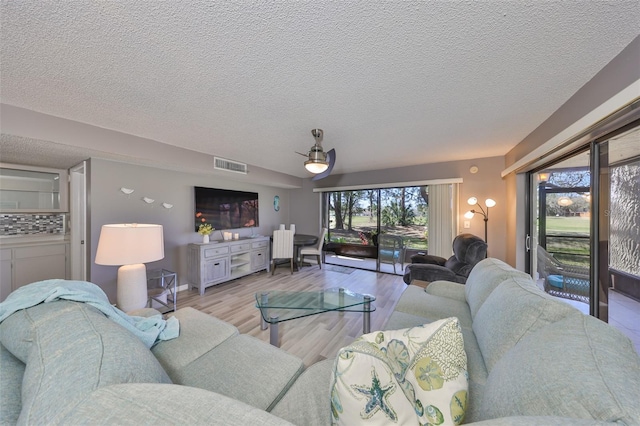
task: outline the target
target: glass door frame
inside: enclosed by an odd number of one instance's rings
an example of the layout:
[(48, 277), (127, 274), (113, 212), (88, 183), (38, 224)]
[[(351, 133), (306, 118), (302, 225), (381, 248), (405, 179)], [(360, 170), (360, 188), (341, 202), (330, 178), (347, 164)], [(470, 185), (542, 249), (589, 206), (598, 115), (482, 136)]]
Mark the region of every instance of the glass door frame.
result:
[[(589, 163), (586, 167), (589, 172), (589, 185), (567, 184), (554, 188), (548, 194), (579, 193), (592, 190), (592, 178), (591, 157), (589, 153), (590, 146), (582, 146), (527, 173), (528, 188), (526, 198), (527, 203), (526, 214), (526, 233), (525, 250), (529, 253), (525, 258), (525, 271), (536, 279), (534, 271), (539, 273), (540, 262), (538, 258), (539, 253), (538, 246), (548, 251), (546, 241), (547, 229), (547, 200), (545, 196), (546, 192), (541, 192), (541, 185), (553, 187), (553, 183), (546, 183), (550, 176), (541, 181), (539, 177), (545, 172), (554, 171), (553, 167), (578, 156), (588, 154)], [(544, 288), (554, 295), (584, 302), (584, 297), (577, 284), (589, 277), (589, 305), (591, 305), (591, 295), (593, 284), (591, 271), (583, 273), (584, 266), (576, 268), (571, 265), (576, 262), (570, 260), (564, 265), (552, 265), (554, 255), (544, 263), (546, 270), (554, 270), (557, 266), (573, 271), (562, 276), (562, 288), (556, 290), (552, 280), (547, 281), (547, 276), (543, 278), (545, 282)], [(591, 232), (592, 218), (591, 210), (594, 203), (590, 202), (589, 211), (589, 264), (592, 264), (592, 236)], [(578, 165), (574, 167), (560, 168), (554, 169), (560, 173), (585, 171), (585, 166)], [(564, 238), (576, 240), (583, 238), (579, 235), (556, 235), (556, 240)], [(568, 283), (573, 283), (573, 288), (566, 289), (564, 285), (572, 285)], [(567, 252), (563, 256), (576, 257)], [(540, 206), (544, 203), (544, 207)]]
[[(608, 141), (618, 135), (640, 126), (640, 120), (637, 116), (639, 111), (635, 111), (634, 120), (628, 119), (626, 123), (605, 133), (576, 149), (568, 153), (550, 161), (526, 173), (527, 185), (527, 192), (525, 196), (526, 208), (526, 234), (525, 249), (528, 253), (525, 257), (525, 272), (532, 274), (534, 269), (533, 260), (536, 255), (533, 251), (534, 243), (538, 243), (535, 230), (533, 209), (538, 201), (536, 195), (537, 177), (539, 172), (548, 168), (569, 158), (587, 151), (589, 152), (590, 186), (591, 201), (590, 208), (590, 281), (589, 314), (607, 322), (608, 318), (608, 309), (601, 309), (602, 303), (606, 304), (610, 277), (608, 260), (609, 250), (608, 228), (605, 236), (601, 220), (606, 219), (606, 212), (609, 208), (608, 189), (603, 191), (603, 185), (610, 185), (609, 181), (603, 181), (601, 168), (608, 170)], [(606, 300), (601, 300), (601, 293)]]

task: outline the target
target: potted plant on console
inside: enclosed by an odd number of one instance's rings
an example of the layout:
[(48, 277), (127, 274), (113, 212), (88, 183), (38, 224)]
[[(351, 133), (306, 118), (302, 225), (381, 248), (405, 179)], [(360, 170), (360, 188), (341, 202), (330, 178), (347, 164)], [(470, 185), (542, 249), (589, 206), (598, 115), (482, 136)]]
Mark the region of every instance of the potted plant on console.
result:
[(198, 233), (203, 236), (203, 243), (209, 243), (210, 235), (215, 229), (208, 223), (204, 223), (199, 225), (198, 229)]

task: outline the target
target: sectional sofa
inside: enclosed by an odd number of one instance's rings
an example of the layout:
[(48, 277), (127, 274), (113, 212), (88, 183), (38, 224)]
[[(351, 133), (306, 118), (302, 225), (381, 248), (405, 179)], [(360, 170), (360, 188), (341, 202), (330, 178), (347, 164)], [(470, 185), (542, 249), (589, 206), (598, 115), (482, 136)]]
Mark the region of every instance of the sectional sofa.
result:
[[(327, 425), (331, 423), (330, 400), (333, 360), (322, 361), (305, 370), (300, 359), (253, 337), (239, 334), (234, 326), (187, 307), (174, 312), (180, 323), (180, 336), (148, 348), (132, 334), (87, 304), (60, 300), (17, 311), (0, 323), (1, 424), (122, 424)], [(465, 285), (442, 281), (431, 282), (426, 288), (408, 285), (385, 329), (401, 329), (456, 315), (462, 327), (469, 380), (469, 401), (465, 422), (483, 425), (596, 424), (640, 424), (640, 361), (629, 340), (610, 326), (540, 292), (528, 276), (495, 259), (485, 259), (475, 267)], [(144, 316), (155, 312), (146, 309), (136, 314)]]
[(469, 398), (465, 421), (492, 424), (562, 425), (567, 424), (602, 424), (608, 422), (627, 425), (640, 423), (640, 359), (629, 339), (611, 326), (593, 317), (584, 314), (562, 301), (557, 300), (540, 290), (530, 276), (514, 269), (498, 259), (488, 258), (476, 264), (464, 285), (446, 281), (434, 281), (425, 286), (409, 285), (398, 302), (386, 325), (387, 330), (405, 328), (453, 316), (457, 317), (462, 327), (469, 379)]

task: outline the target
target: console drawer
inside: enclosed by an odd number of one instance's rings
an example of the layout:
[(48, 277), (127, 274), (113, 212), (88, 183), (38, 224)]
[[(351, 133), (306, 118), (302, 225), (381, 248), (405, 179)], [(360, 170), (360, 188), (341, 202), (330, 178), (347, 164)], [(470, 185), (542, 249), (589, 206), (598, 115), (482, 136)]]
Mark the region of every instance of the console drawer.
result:
[(254, 249), (267, 247), (269, 246), (269, 242), (267, 241), (258, 241), (260, 242), (255, 242), (252, 244), (252, 248), (254, 248)]
[(222, 255), (227, 254), (229, 253), (229, 249), (228, 245), (223, 247), (211, 248), (204, 249), (204, 258), (210, 258)]
[(231, 249), (232, 254), (233, 253), (250, 251), (251, 249), (251, 244), (249, 243), (242, 243), (238, 244), (230, 245)]

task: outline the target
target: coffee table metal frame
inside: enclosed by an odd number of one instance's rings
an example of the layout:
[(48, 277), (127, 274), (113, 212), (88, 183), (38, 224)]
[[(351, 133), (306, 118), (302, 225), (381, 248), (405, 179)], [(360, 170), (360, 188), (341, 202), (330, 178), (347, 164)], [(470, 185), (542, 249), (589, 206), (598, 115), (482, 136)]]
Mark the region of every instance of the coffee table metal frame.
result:
[(364, 295), (352, 292), (344, 288), (333, 288), (328, 290), (306, 292), (286, 291), (274, 291), (255, 293), (256, 306), (261, 312), (261, 329), (265, 330), (270, 326), (270, 343), (274, 346), (278, 346), (278, 323), (286, 321), (331, 311), (346, 312), (363, 312), (363, 333), (370, 333), (370, 315), (375, 309), (371, 302), (375, 301), (375, 297), (371, 295)]

